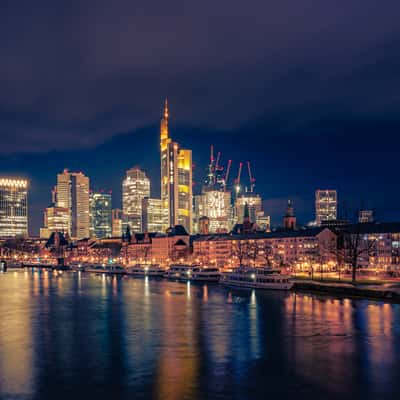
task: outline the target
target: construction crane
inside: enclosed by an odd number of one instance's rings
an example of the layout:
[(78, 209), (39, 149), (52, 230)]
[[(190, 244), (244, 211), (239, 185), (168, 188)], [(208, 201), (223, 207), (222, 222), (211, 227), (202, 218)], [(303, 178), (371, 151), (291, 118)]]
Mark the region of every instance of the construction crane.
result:
[(229, 175), (232, 162), (232, 160), (228, 160), (228, 162), (227, 166), (224, 180), (224, 183), (225, 189), (228, 184)]
[(238, 175), (235, 181), (235, 189), (237, 195), (240, 191), (240, 181), (241, 175), (243, 164), (243, 162), (240, 162), (239, 166)]
[(252, 175), (250, 163), (248, 160), (247, 164), (249, 177), (250, 183), (250, 192), (253, 193), (255, 185), (255, 179)]

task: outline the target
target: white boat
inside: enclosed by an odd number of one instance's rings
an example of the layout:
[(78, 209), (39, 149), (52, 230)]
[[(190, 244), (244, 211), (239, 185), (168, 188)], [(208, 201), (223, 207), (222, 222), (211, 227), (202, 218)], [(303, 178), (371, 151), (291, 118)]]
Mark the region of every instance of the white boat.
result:
[(88, 264), (83, 267), (83, 270), (86, 272), (98, 273), (111, 274), (115, 274), (119, 275), (126, 274), (126, 270), (122, 266), (116, 265), (93, 264), (92, 264)]
[(143, 277), (147, 276), (152, 277), (163, 277), (164, 273), (167, 271), (158, 264), (135, 264), (137, 265), (127, 267), (126, 270), (127, 274), (130, 275)]
[(268, 267), (256, 267), (258, 268), (243, 266), (229, 272), (225, 273), (222, 275), (220, 283), (229, 286), (249, 288), (284, 290), (290, 290), (294, 284), (290, 280), (289, 276), (281, 274), (279, 270)]
[(164, 275), (165, 278), (186, 281), (197, 281), (218, 282), (221, 275), (218, 268), (197, 265), (179, 264), (172, 264), (169, 268)]

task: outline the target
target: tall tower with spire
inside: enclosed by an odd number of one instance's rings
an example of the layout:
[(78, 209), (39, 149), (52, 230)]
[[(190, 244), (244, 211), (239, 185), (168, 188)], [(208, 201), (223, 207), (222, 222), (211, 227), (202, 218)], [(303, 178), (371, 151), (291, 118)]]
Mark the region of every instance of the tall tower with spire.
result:
[(283, 225), (285, 229), (291, 230), (295, 230), (296, 228), (296, 217), (294, 213), (294, 208), (292, 203), (289, 199), (287, 205), (286, 213), (283, 218)]
[(161, 174), (161, 198), (163, 206), (168, 212), (168, 220), (170, 226), (181, 225), (190, 233), (192, 230), (192, 151), (180, 148), (178, 143), (172, 141), (169, 135), (169, 129), (168, 129), (169, 115), (168, 102), (166, 98), (164, 106), (164, 111), (160, 126)]

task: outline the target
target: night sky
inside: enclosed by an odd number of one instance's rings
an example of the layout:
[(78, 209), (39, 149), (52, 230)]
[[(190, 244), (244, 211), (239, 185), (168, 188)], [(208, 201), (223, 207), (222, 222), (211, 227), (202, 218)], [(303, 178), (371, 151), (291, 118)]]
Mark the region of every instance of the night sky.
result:
[(313, 197), (315, 188), (334, 188), (338, 190), (341, 209), (353, 209), (362, 205), (375, 209), (379, 220), (400, 220), (399, 156), (400, 142), (400, 4), (398, 0), (372, 1), (259, 0), (177, 1), (83, 1), (2, 0), (0, 16), (0, 175), (23, 175), (31, 180), (30, 197), (31, 233), (37, 234), (42, 222), (42, 211), (50, 201), (50, 191), (61, 169), (80, 170), (90, 176), (92, 189), (113, 189), (115, 207), (120, 207), (121, 183), (125, 170), (135, 165), (143, 167), (151, 176), (153, 196), (159, 195), (159, 124), (164, 98), (168, 96), (170, 107), (170, 134), (181, 146), (193, 149), (197, 191), (208, 160), (210, 143), (222, 152), (222, 162), (233, 159), (232, 176), (236, 175), (239, 161), (252, 161), (257, 190), (265, 199), (265, 211), (272, 216), (272, 224), (279, 224), (287, 198), (293, 199), (300, 223), (313, 219)]

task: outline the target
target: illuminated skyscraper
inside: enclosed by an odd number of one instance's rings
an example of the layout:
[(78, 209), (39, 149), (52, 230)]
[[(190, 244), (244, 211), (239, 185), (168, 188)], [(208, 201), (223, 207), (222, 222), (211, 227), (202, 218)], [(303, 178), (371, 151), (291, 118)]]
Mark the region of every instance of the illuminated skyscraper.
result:
[(100, 239), (104, 238), (108, 238), (112, 236), (112, 197), (110, 193), (94, 193), (94, 192), (90, 194), (90, 236)]
[(69, 217), (70, 235), (74, 238), (80, 239), (89, 237), (90, 233), (89, 199), (89, 178), (81, 172), (69, 172), (66, 168), (62, 173), (57, 175), (56, 198), (56, 207), (67, 208), (69, 211)]
[(150, 182), (145, 173), (145, 172), (136, 167), (134, 167), (126, 172), (126, 177), (123, 181), (122, 188), (122, 194), (123, 214), (124, 224), (129, 225), (132, 232), (141, 232), (142, 228), (142, 202), (144, 198), (150, 196)]
[(248, 207), (249, 217), (251, 223), (257, 223), (257, 216), (262, 210), (262, 198), (258, 194), (251, 192), (246, 192), (236, 198), (235, 209), (236, 207), (236, 216), (238, 223), (242, 223), (243, 221), (246, 203)]
[(163, 207), (162, 199), (149, 198), (147, 197), (143, 199), (142, 206), (142, 232), (161, 232), (165, 233), (169, 226), (168, 223), (168, 210)]
[(122, 210), (120, 209), (113, 209), (112, 212), (112, 237), (121, 237), (123, 232), (122, 229)]
[(220, 190), (207, 190), (200, 196), (202, 205), (198, 208), (201, 210), (201, 215), (198, 215), (198, 220), (202, 217), (208, 217), (209, 229), (210, 233), (215, 233), (228, 232), (232, 226), (231, 225), (231, 192)]
[(169, 136), (168, 127), (168, 121), (169, 115), (167, 99), (166, 99), (163, 118), (161, 119), (160, 136), (161, 162), (161, 199), (164, 208), (168, 210), (168, 222), (170, 226), (183, 225), (188, 232), (192, 232), (192, 150), (181, 149), (177, 143), (172, 141)]
[(49, 238), (52, 233), (55, 232), (70, 233), (70, 211), (68, 208), (52, 206), (45, 209), (44, 214), (44, 228), (40, 228), (40, 237), (45, 238)]
[(337, 219), (337, 190), (316, 190), (315, 195), (315, 206), (316, 220), (316, 224), (320, 226), (323, 221), (331, 221)]
[(27, 202), (28, 192), (28, 181), (20, 178), (15, 179), (11, 178), (0, 178), (0, 237), (14, 237), (18, 235), (28, 236), (28, 206)]

